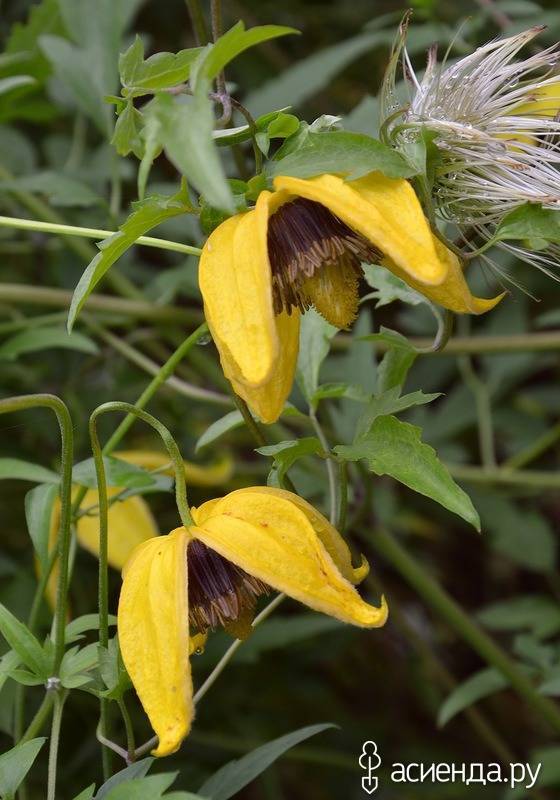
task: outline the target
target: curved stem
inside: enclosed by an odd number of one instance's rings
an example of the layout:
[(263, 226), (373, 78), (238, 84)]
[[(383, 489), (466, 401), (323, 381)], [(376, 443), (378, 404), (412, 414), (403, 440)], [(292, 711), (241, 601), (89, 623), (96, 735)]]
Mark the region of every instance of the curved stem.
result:
[(337, 493), (338, 481), (337, 468), (334, 460), (330, 457), (331, 451), (330, 446), (325, 434), (313, 408), (309, 407), (309, 415), (312, 425), (324, 451), (327, 455), (325, 462), (327, 473), (329, 487), (330, 503), (330, 521), (333, 526), (336, 525), (338, 514), (338, 504)]
[[(43, 232), (64, 236), (71, 236), (102, 240), (113, 235), (114, 231), (49, 222), (4, 216), (0, 216), (0, 227), (5, 227), (23, 230)], [(155, 237), (139, 236), (135, 243), (140, 245), (187, 254), (200, 256), (202, 250), (196, 247), (168, 240), (159, 239)]]
[(53, 395), (45, 394), (38, 394), (8, 398), (0, 401), (0, 414), (36, 408), (48, 408), (54, 412), (58, 421), (61, 437), (61, 478), (60, 495), (61, 505), (60, 526), (58, 536), (58, 559), (60, 567), (57, 590), (57, 597), (54, 621), (54, 647), (53, 676), (57, 676), (65, 649), (65, 629), (67, 614), (68, 573), (71, 532), (72, 506), (71, 493), (72, 483), (73, 445), (73, 430), (72, 421), (67, 407), (61, 399)]
[[(101, 498), (102, 491), (106, 489), (105, 467), (103, 460), (103, 455), (96, 432), (96, 426), (98, 417), (106, 413), (120, 412), (139, 419), (152, 427), (160, 436), (167, 450), (173, 465), (175, 477), (175, 495), (180, 518), (184, 527), (191, 527), (194, 523), (188, 506), (184, 462), (178, 447), (168, 428), (153, 416), (133, 405), (125, 402), (114, 401), (103, 404), (95, 409), (90, 418), (89, 430), (100, 496), (99, 510), (100, 528), (102, 527), (101, 521), (104, 516), (103, 532), (106, 537), (107, 509), (107, 502)], [(100, 635), (102, 624), (105, 625), (107, 621), (101, 619), (102, 608), (100, 608)], [(107, 604), (103, 603), (103, 612)]]

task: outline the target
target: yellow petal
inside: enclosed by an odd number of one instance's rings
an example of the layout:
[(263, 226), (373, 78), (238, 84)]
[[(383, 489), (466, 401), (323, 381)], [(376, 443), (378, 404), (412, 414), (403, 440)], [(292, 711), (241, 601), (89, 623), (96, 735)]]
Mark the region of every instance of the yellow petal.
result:
[(490, 310), (499, 303), (505, 295), (505, 292), (491, 299), (478, 298), (472, 295), (464, 277), (460, 262), (456, 255), (446, 248), (444, 244), (434, 237), (434, 245), (442, 262), (448, 265), (447, 275), (443, 283), (437, 286), (428, 286), (412, 279), (401, 271), (397, 266), (388, 259), (383, 259), (382, 264), (417, 291), (427, 297), (435, 303), (457, 313), (481, 314)]
[(118, 636), (124, 663), (145, 711), (160, 742), (153, 755), (162, 756), (175, 752), (189, 732), (194, 713), (189, 655), (188, 601), (187, 583), (186, 552), (189, 534), (183, 527), (168, 535), (151, 539), (138, 546), (124, 569), (118, 612)]
[(297, 361), (299, 345), (300, 312), (294, 309), (290, 315), (284, 312), (275, 318), (280, 349), (271, 377), (259, 387), (252, 387), (241, 381), (232, 363), (222, 356), (222, 365), (224, 373), (238, 396), (245, 400), (249, 407), (259, 418), (263, 423), (270, 424), (276, 421), (279, 417), (292, 388)]
[[(152, 537), (157, 536), (159, 532), (153, 516), (147, 504), (142, 497), (136, 495), (114, 503), (108, 509), (108, 563), (116, 569), (122, 569), (134, 548), (139, 544)], [(80, 545), (97, 557), (99, 550), (99, 519), (97, 509), (93, 515), (88, 514), (79, 518), (76, 526), (77, 538)], [(97, 491), (88, 489), (80, 508), (85, 509), (91, 506), (97, 506), (99, 499)], [(122, 491), (122, 487), (108, 487), (107, 494), (109, 498)]]
[[(560, 110), (560, 82), (556, 82), (547, 85), (535, 90), (533, 100), (516, 107), (511, 111), (511, 115), (519, 117), (534, 117), (548, 119), (554, 118)], [(506, 134), (502, 134), (498, 138), (517, 141), (528, 144), (536, 144), (536, 137), (528, 135), (519, 135), (513, 136)]]
[(272, 300), (272, 281), (267, 248), (268, 192), (264, 192), (255, 209), (226, 220), (212, 233), (204, 246), (199, 265), (199, 282), (204, 302), (206, 318), (223, 363), (224, 357), (234, 365), (239, 380), (251, 386), (260, 386), (270, 378), (279, 350)]
[(439, 285), (446, 277), (448, 266), (437, 254), (430, 228), (414, 190), (406, 180), (389, 178), (376, 171), (356, 181), (346, 182), (341, 178), (333, 175), (324, 175), (309, 179), (279, 177), (274, 180), (275, 188), (321, 203), (353, 229), (360, 233), (385, 255), (405, 274), (424, 284)]
[[(345, 540), (329, 521), (307, 501), (296, 494), (279, 488), (262, 486), (258, 487), (243, 488), (230, 493), (229, 497), (233, 498), (247, 493), (252, 494), (256, 493), (264, 496), (280, 498), (295, 504), (299, 510), (303, 512), (311, 524), (315, 532), (338, 569), (347, 580), (354, 584), (359, 583), (367, 574), (369, 567), (366, 560), (362, 557), (362, 563), (357, 569), (352, 566), (350, 550)], [(215, 512), (215, 501), (209, 501), (213, 503), (200, 518), (194, 517), (196, 525), (203, 525), (205, 519)]]
[(377, 627), (383, 625), (388, 614), (385, 601), (379, 609), (364, 602), (350, 582), (345, 579), (337, 568), (306, 515), (290, 500), (270, 494), (248, 491), (241, 493), (231, 493), (217, 503), (202, 525), (191, 529), (192, 535), (246, 571), (269, 585), (316, 610), (330, 615), (348, 623), (364, 627)]
[[(200, 465), (184, 460), (185, 477), (187, 484), (209, 487), (225, 484), (231, 478), (233, 471), (233, 463), (230, 455), (224, 455), (214, 463), (207, 465)], [(160, 451), (142, 450), (128, 450), (115, 452), (113, 456), (147, 470), (160, 470), (170, 464), (169, 468), (163, 469), (163, 473), (173, 477), (174, 471), (168, 454)]]

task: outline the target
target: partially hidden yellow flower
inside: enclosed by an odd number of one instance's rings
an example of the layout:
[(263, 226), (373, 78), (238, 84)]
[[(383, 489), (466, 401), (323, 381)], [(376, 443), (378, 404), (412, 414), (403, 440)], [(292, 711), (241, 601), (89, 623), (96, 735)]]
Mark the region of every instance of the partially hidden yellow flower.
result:
[(381, 263), (409, 285), (443, 307), (458, 313), (480, 314), (494, 307), (502, 296), (491, 299), (474, 298), (467, 285), (458, 258), (433, 235), (414, 190), (407, 181), (373, 173), (347, 183), (339, 176), (327, 174), (309, 179), (278, 177), (274, 180), (274, 192), (262, 191), (253, 209), (225, 220), (209, 237), (201, 254), (199, 276), (207, 321), (219, 352), (224, 373), (236, 391), (265, 423), (277, 420), (292, 386), (299, 345), (299, 313), (312, 306), (337, 328), (347, 328), (357, 315), (360, 262)]
[[(147, 539), (159, 535), (159, 531), (148, 504), (141, 496), (135, 495), (110, 504), (108, 512), (108, 564), (117, 570), (121, 570), (136, 546)], [(89, 511), (78, 518), (76, 525), (76, 535), (79, 545), (97, 557), (99, 553), (99, 522), (98, 509), (99, 498), (97, 490), (89, 489), (82, 500), (81, 509)], [(198, 465), (184, 460), (185, 476), (188, 485), (215, 486), (226, 483), (232, 475), (233, 467), (231, 457), (227, 456), (209, 465)], [(153, 450), (128, 450), (113, 453), (116, 458), (150, 471), (157, 470), (170, 475), (174, 475), (168, 454)], [(49, 551), (55, 546), (60, 520), (60, 500), (54, 503), (50, 524)], [(58, 569), (56, 565), (51, 572), (45, 594), (51, 606), (55, 606)], [(107, 493), (109, 500), (123, 491), (122, 487), (108, 487)], [(77, 488), (72, 495), (77, 495)]]
[(124, 663), (159, 742), (153, 755), (164, 756), (174, 752), (188, 734), (194, 714), (193, 691), (189, 655), (192, 650), (192, 637), (201, 636), (221, 625), (240, 639), (249, 634), (257, 598), (273, 589), (282, 592), (314, 609), (351, 624), (367, 628), (383, 626), (388, 616), (384, 599), (378, 608), (363, 602), (353, 585), (365, 577), (369, 568), (366, 561), (357, 569), (352, 566), (349, 549), (340, 535), (321, 514), (305, 501), (291, 492), (269, 487), (253, 487), (234, 491), (220, 499), (210, 500), (192, 511), (194, 525), (147, 541), (136, 548), (124, 570), (118, 613), (118, 635)]
[[(533, 92), (530, 100), (514, 107), (509, 113), (518, 117), (524, 117), (545, 120), (550, 120), (557, 119), (560, 109), (560, 82), (555, 82), (536, 88)], [(501, 138), (506, 138), (527, 144), (538, 144), (537, 133), (544, 134), (537, 127), (535, 135), (530, 135), (530, 132), (511, 135), (503, 134)]]

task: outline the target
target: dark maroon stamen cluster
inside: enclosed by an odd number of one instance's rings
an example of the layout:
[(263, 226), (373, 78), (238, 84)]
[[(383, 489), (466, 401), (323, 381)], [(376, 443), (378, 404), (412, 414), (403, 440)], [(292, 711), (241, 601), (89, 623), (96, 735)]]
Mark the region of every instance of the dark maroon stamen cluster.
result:
[(304, 287), (306, 280), (312, 277), (322, 267), (339, 264), (349, 267), (360, 277), (360, 262), (375, 263), (379, 257), (378, 251), (361, 235), (355, 232), (324, 206), (317, 202), (303, 198), (298, 198), (283, 205), (270, 217), (268, 225), (268, 252), (272, 273), (274, 305), (277, 315), (284, 309), (289, 313), (293, 307), (304, 311), (313, 304)]
[(187, 557), (188, 579), (189, 621), (192, 631), (203, 633), (221, 626), (228, 627), (229, 623), (234, 623), (249, 612), (253, 612), (258, 597), (269, 592), (269, 587), (197, 540), (192, 540), (188, 546)]

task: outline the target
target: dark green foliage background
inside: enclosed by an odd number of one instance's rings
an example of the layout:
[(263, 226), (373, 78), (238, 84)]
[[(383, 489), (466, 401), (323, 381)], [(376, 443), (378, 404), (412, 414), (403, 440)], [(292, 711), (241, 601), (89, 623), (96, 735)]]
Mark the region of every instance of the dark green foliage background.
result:
[[(314, 722), (332, 721), (339, 726), (291, 752), (238, 796), (250, 800), (361, 798), (358, 758), (364, 739), (377, 741), (386, 767), (393, 761), (464, 762), (497, 760), (472, 718), (460, 713), (440, 730), (437, 715), (451, 688), (487, 665), (430, 609), (376, 551), (374, 526), (381, 521), (399, 535), (404, 545), (474, 618), (492, 604), (533, 598), (526, 616), (486, 611), (480, 618), (516, 659), (534, 666), (541, 680), (560, 676), (560, 582), (557, 553), (560, 507), (559, 490), (523, 487), (499, 490), (464, 482), (482, 518), (482, 535), (430, 501), (386, 479), (356, 476), (350, 519), (358, 508), (366, 481), (373, 482), (373, 516), (367, 512), (348, 529), (354, 552), (365, 552), (377, 582), (363, 589), (372, 598), (382, 585), (393, 614), (384, 630), (364, 632), (332, 624), (283, 646), (282, 625), (271, 626), (270, 642), (247, 646), (201, 705), (192, 734), (179, 753), (164, 763), (165, 770), (181, 770), (176, 787), (194, 790), (223, 762), (279, 735)], [(296, 97), (295, 113), (310, 121), (322, 114), (340, 115), (349, 129), (376, 135), (375, 101), (393, 31), (406, 6), (398, 2), (279, 2), (234, 0), (224, 3), (225, 28), (242, 18), (249, 25), (273, 23), (294, 26), (304, 35), (271, 41), (238, 58), (226, 75), (256, 113), (283, 107)], [(113, 150), (75, 108), (60, 82), (53, 79), (44, 58), (33, 63), (39, 87), (15, 100), (0, 96), (0, 164), (20, 177), (48, 170), (79, 182), (81, 202), (52, 194), (53, 185), (27, 189), (73, 224), (114, 229), (136, 197), (136, 159), (119, 159), (124, 196), (116, 219), (108, 209)], [(110, 399), (134, 401), (148, 382), (147, 375), (100, 340), (97, 355), (56, 349), (0, 361), (0, 395), (45, 391), (61, 395), (70, 407), (75, 424), (77, 460), (88, 457), (87, 418), (95, 406)], [(557, 424), (560, 401), (558, 352), (487, 355), (473, 361), (490, 394), (499, 460), (512, 456)], [(116, 266), (150, 303), (185, 308), (184, 323), (102, 318), (113, 330), (160, 364), (193, 327), (200, 314), (195, 262), (175, 254), (135, 247)], [(479, 464), (476, 407), (454, 356), (420, 357), (410, 371), (405, 390), (446, 393), (438, 401), (406, 413), (404, 418), (424, 427), (424, 437), (450, 465)], [(4, 299), (4, 283), (72, 290), (89, 259), (59, 238), (0, 229), (0, 338), (13, 335), (5, 326), (26, 315), (65, 312), (65, 297), (54, 307)], [(29, 609), (36, 576), (22, 508), (28, 483), (3, 479), (0, 483), (0, 601), (23, 619)], [(558, 285), (528, 266), (505, 265), (540, 303), (517, 289), (494, 313), (472, 322), (471, 334), (502, 335), (555, 329), (560, 324)], [(465, 53), (499, 31), (484, 2), (416, 2), (411, 36), (416, 63), (421, 67), (427, 45), (438, 38), (445, 47), (465, 16), (472, 18), (458, 39), (456, 53)], [(63, 720), (59, 797), (70, 797), (100, 776), (96, 701), (84, 693), (74, 692)], [(520, 762), (555, 744), (549, 730), (507, 689), (477, 705)], [(142, 2), (121, 46), (123, 50), (139, 32), (149, 53), (194, 45), (186, 6), (179, 0)], [(57, 467), (59, 434), (46, 411), (5, 417), (0, 420), (0, 454)], [(148, 409), (172, 429), (186, 458), (192, 458), (195, 441), (227, 409), (194, 402), (168, 390), (160, 393)], [(368, 333), (383, 324), (410, 336), (432, 336), (434, 322), (425, 307), (396, 304), (375, 311), (367, 305), (355, 333)], [(237, 466), (227, 489), (265, 481), (269, 461), (255, 455), (249, 436), (240, 428), (201, 456), (209, 460), (227, 448)], [(347, 380), (373, 389), (375, 366), (372, 345), (355, 342), (349, 351), (336, 346), (323, 368), (323, 381)], [(560, 39), (560, 14), (554, 1), (507, 0), (496, 5), (512, 19), (511, 31), (546, 21), (545, 44)], [(96, 605), (96, 561), (78, 551), (71, 602), (74, 615), (93, 612)], [(199, 348), (178, 373), (191, 382), (226, 392), (212, 344)], [(384, 799), (479, 797), (480, 787), (455, 784), (385, 788)], [(323, 462), (308, 457), (292, 471), (296, 486), (319, 506), (325, 502)], [(356, 414), (352, 400), (333, 401), (328, 428), (332, 441), (346, 441)], [(2, 2), (1, 36), (8, 43), (33, 6), (25, 1)], [(157, 235), (194, 244), (204, 240), (196, 222), (183, 216), (162, 226)], [(15, 184), (0, 183), (0, 214), (32, 217)], [(158, 494), (149, 499), (163, 533), (178, 524), (172, 495)], [(174, 168), (161, 157), (154, 166), (149, 185), (171, 191), (179, 184)], [(195, 681), (205, 675), (225, 646), (220, 634), (195, 661)], [(0, 694), (0, 750), (10, 747), (11, 688)], [(342, 43), (378, 25), (384, 14), (383, 35), (356, 57), (357, 46)], [(43, 752), (29, 780), (28, 799), (42, 798), (47, 757)], [(528, 466), (554, 474), (560, 468), (558, 444)], [(290, 602), (278, 613), (293, 637), (304, 609)], [(137, 424), (127, 441), (127, 447), (154, 445), (149, 433)], [(495, 278), (473, 268), (471, 284), (487, 295)], [(139, 708), (133, 714), (139, 742), (152, 735)], [(193, 486), (190, 497), (196, 505), (212, 493)], [(290, 82), (284, 76), (307, 58), (310, 64)], [(119, 577), (112, 574), (111, 611), (116, 609)], [(39, 702), (41, 689), (29, 690), (29, 715)], [(484, 797), (506, 797), (501, 787), (484, 789)], [(115, 422), (104, 418), (101, 430), (108, 437)], [(546, 611), (552, 621), (547, 631), (538, 630)], [(266, 108), (258, 107), (264, 84), (268, 87)], [(63, 33), (53, 13), (53, 33)], [(84, 186), (92, 191), (92, 201), (83, 198)], [(112, 292), (106, 280), (96, 291)]]

